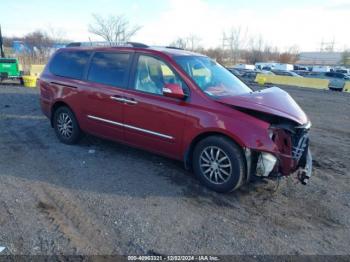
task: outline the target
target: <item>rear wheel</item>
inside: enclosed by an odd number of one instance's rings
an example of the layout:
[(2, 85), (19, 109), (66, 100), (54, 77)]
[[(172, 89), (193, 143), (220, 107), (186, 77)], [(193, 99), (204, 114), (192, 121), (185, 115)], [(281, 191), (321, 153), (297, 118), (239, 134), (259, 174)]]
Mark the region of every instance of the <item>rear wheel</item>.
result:
[(73, 144), (77, 143), (80, 138), (81, 134), (80, 130), (79, 125), (74, 114), (68, 107), (62, 106), (57, 109), (54, 113), (53, 123), (56, 134), (58, 138), (62, 143), (69, 144)]
[(196, 175), (201, 182), (209, 188), (217, 192), (226, 192), (233, 191), (239, 188), (243, 183), (246, 171), (244, 157), (241, 150), (234, 142), (227, 138), (219, 136), (212, 136), (204, 139), (196, 145), (193, 156), (193, 168)]

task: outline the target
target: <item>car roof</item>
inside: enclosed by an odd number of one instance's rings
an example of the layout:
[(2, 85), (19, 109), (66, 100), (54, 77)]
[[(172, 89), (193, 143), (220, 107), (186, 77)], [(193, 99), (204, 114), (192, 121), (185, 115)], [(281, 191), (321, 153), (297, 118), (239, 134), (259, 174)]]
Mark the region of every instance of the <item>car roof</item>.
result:
[(204, 55), (197, 53), (178, 48), (172, 47), (157, 47), (159, 46), (151, 47), (142, 47), (122, 46), (80, 46), (76, 47), (67, 47), (59, 49), (62, 51), (67, 50), (81, 50), (102, 51), (115, 51), (119, 50), (124, 51), (131, 51), (152, 53), (162, 53), (172, 57), (177, 56), (204, 56)]

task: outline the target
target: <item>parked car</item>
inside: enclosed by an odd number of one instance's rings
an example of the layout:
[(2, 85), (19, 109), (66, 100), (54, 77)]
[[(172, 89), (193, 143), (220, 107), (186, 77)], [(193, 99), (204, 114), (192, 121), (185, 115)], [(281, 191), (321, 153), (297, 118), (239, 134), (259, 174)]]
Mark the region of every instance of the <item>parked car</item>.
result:
[(294, 69), (294, 66), (292, 64), (276, 63), (272, 70), (273, 72), (273, 70), (280, 71), (290, 71)]
[(342, 73), (348, 75), (350, 74), (350, 69), (345, 68), (341, 68), (339, 69), (335, 69), (335, 72), (338, 73)]
[(237, 77), (240, 77), (241, 76), (241, 72), (239, 70), (232, 68), (225, 68), (228, 70)]
[(310, 71), (310, 68), (306, 66), (296, 65), (293, 66), (293, 71)]
[(300, 76), (304, 76), (302, 77), (312, 74), (312, 72), (304, 70), (295, 70), (291, 71), (293, 72), (299, 75)]
[(287, 76), (298, 77), (302, 77), (296, 73), (291, 71), (281, 70), (272, 70), (271, 72), (272, 72), (276, 75)]
[(256, 79), (257, 74), (274, 75), (274, 73), (270, 71), (260, 70), (243, 70), (245, 71), (241, 71), (241, 78), (246, 80), (253, 81)]
[(209, 188), (218, 192), (226, 192), (235, 190), (249, 181), (253, 175), (265, 177), (280, 175), (287, 176), (296, 171), (302, 183), (306, 183), (311, 175), (311, 156), (308, 146), (308, 135), (311, 124), (307, 116), (288, 93), (276, 87), (254, 92), (230, 72), (206, 56), (182, 50), (167, 48), (151, 48), (141, 44), (131, 44), (123, 47), (75, 47), (59, 49), (50, 60), (38, 81), (42, 111), (49, 119), (59, 140), (67, 145), (77, 143), (83, 132), (130, 145), (183, 161), (187, 169), (192, 169), (200, 181)]
[(15, 58), (1, 58), (0, 56), (0, 82), (7, 79), (19, 80), (22, 84), (23, 83), (22, 76), (22, 72), (20, 71), (19, 64), (18, 60)]
[(255, 69), (255, 65), (245, 64), (237, 64), (232, 68), (237, 69), (249, 70), (253, 70)]
[(334, 72), (327, 72), (323, 73), (322, 72), (318, 73), (313, 73), (308, 75), (307, 77), (312, 77), (317, 78), (328, 79), (329, 81), (329, 89), (335, 91), (343, 91), (346, 81), (350, 81), (350, 77), (347, 74)]

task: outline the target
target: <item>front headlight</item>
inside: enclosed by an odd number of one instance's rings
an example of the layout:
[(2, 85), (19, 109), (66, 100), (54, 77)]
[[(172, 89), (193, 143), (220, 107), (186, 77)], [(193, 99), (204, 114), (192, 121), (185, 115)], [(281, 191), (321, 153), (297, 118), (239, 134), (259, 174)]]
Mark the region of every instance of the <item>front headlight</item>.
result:
[(272, 154), (264, 152), (262, 152), (259, 156), (257, 164), (256, 174), (259, 176), (267, 177), (271, 172), (274, 168), (276, 164), (277, 160), (277, 158)]

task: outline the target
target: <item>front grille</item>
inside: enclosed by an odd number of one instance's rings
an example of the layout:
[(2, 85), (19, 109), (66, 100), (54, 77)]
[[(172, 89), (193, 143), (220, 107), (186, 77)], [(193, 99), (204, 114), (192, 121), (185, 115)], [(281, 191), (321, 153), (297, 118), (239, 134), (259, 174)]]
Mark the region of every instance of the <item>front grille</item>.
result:
[(292, 158), (298, 162), (303, 155), (303, 154), (308, 147), (309, 141), (309, 130), (305, 128), (298, 128), (298, 126), (295, 130), (295, 132), (292, 136)]

